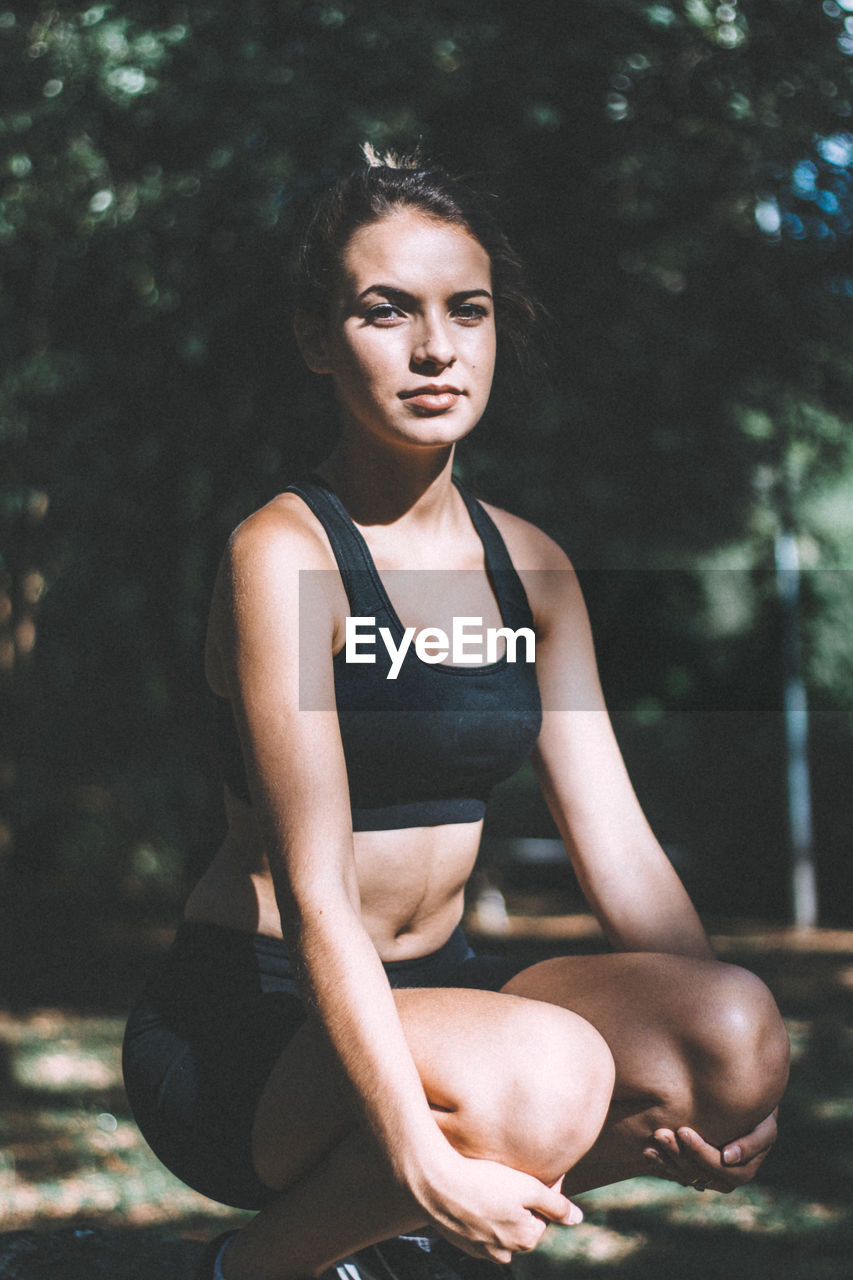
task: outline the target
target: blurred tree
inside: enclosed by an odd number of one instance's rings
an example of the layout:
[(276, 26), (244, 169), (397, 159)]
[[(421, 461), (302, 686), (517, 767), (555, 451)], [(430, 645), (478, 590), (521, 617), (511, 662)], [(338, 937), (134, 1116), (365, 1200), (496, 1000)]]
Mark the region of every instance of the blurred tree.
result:
[[(779, 689), (768, 578), (781, 478), (795, 475), (798, 521), (821, 563), (844, 566), (850, 543), (833, 528), (849, 494), (851, 357), (851, 9), (815, 0), (648, 4), (633, 0), (485, 0), (412, 6), (388, 0), (68, 3), (32, 8), (8, 0), (0, 16), (3, 116), (0, 437), (5, 456), (0, 655), (9, 710), (1, 743), (8, 865), (55, 883), (126, 896), (179, 876), (189, 852), (209, 849), (215, 790), (203, 752), (206, 709), (199, 664), (204, 614), (216, 559), (230, 527), (323, 452), (330, 432), (322, 398), (301, 374), (288, 330), (285, 261), (299, 204), (356, 158), (360, 140), (422, 148), (495, 192), (555, 323), (552, 388), (507, 387), (460, 463), (483, 490), (546, 525), (571, 549), (585, 574), (610, 689), (638, 764), (664, 711), (773, 705)], [(806, 649), (821, 690), (832, 699), (850, 661), (836, 622), (844, 592), (809, 594)], [(769, 868), (782, 832), (777, 794), (753, 817), (754, 796), (742, 785), (735, 803), (705, 810), (736, 858), (740, 829), (754, 834), (752, 866)], [(719, 621), (716, 589), (694, 569), (737, 565), (737, 624)], [(664, 757), (706, 764), (705, 728), (679, 729), (660, 745)], [(661, 821), (707, 846), (689, 810), (697, 785), (686, 779), (684, 808), (662, 802)], [(757, 768), (777, 748), (766, 714), (750, 749)], [(850, 726), (833, 732), (850, 756)], [(731, 783), (716, 769), (716, 796)]]

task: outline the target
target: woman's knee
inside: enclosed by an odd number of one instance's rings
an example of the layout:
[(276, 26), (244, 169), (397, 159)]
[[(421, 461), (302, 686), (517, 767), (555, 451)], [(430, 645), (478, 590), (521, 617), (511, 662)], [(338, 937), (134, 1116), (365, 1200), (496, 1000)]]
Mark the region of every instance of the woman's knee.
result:
[(715, 964), (695, 1009), (695, 1016), (686, 1038), (686, 1053), (692, 1079), (694, 1123), (708, 1140), (721, 1144), (743, 1134), (772, 1111), (778, 1103), (787, 1082), (789, 1048), (788, 1037), (773, 996), (762, 981), (744, 968), (727, 964)]
[(512, 1001), (498, 1033), (491, 1039), (488, 1052), (495, 1056), (487, 1072), (474, 1074), (459, 1107), (446, 1129), (457, 1126), (459, 1148), (469, 1154), (501, 1161), (551, 1183), (563, 1174), (592, 1146), (606, 1118), (613, 1091), (615, 1071), (612, 1055), (604, 1039), (587, 1021), (573, 1013), (545, 1003), (508, 997)]

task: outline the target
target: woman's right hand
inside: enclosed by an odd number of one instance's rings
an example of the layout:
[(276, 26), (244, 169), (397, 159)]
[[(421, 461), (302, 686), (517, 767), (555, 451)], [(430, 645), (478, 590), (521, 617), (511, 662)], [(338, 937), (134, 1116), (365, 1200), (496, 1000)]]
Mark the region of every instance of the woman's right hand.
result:
[(451, 1149), (438, 1177), (433, 1177), (427, 1190), (418, 1197), (439, 1233), (464, 1252), (499, 1263), (509, 1263), (514, 1254), (535, 1249), (549, 1222), (574, 1226), (582, 1220), (582, 1212), (558, 1190), (560, 1179), (552, 1188), (529, 1175), (496, 1162), (465, 1157)]

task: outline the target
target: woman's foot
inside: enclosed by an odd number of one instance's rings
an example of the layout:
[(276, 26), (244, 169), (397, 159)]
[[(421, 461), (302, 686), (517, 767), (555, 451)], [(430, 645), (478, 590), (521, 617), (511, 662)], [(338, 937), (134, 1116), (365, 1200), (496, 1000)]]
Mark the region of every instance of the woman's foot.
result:
[(217, 1265), (220, 1253), (227, 1242), (236, 1234), (236, 1230), (230, 1230), (219, 1235), (206, 1245), (200, 1257), (195, 1274), (195, 1280), (222, 1280), (221, 1271)]
[(354, 1259), (365, 1280), (402, 1280), (512, 1280), (512, 1272), (508, 1266), (473, 1257), (454, 1247), (441, 1237), (429, 1235), (417, 1236), (397, 1236), (358, 1252)]
[[(342, 1259), (322, 1273), (318, 1280), (500, 1280), (513, 1280), (509, 1267), (471, 1257), (437, 1236), (399, 1236), (368, 1247), (349, 1257)], [(194, 1280), (224, 1280), (219, 1260), (225, 1245), (237, 1232), (232, 1230), (221, 1234), (207, 1244), (199, 1260)]]

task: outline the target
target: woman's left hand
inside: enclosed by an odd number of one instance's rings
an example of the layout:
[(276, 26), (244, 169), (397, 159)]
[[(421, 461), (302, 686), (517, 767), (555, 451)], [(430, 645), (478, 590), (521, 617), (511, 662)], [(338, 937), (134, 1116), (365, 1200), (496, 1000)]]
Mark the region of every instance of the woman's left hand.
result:
[(706, 1142), (694, 1129), (685, 1126), (676, 1130), (656, 1129), (644, 1152), (651, 1173), (699, 1190), (714, 1190), (727, 1194), (752, 1180), (777, 1137), (777, 1109), (748, 1134), (729, 1143), (721, 1149)]

